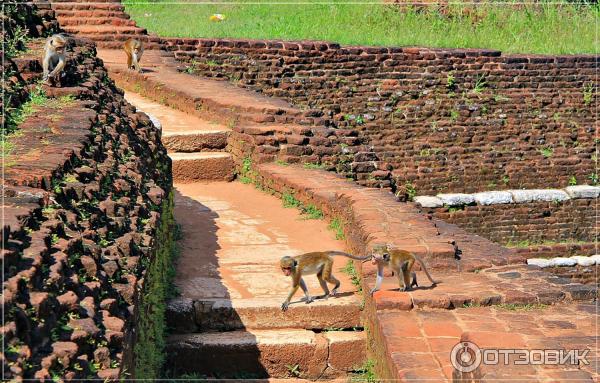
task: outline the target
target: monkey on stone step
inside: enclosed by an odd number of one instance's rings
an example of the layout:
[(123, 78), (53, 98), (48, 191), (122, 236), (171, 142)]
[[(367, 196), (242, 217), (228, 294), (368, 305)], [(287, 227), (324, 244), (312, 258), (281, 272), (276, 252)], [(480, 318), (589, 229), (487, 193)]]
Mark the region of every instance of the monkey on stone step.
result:
[(424, 263), (421, 259), (411, 252), (399, 249), (394, 249), (389, 245), (383, 245), (379, 244), (374, 246), (371, 260), (373, 264), (376, 264), (378, 269), (377, 272), (376, 285), (370, 292), (371, 296), (380, 289), (383, 278), (384, 270), (384, 266), (389, 266), (393, 272), (397, 274), (401, 291), (411, 291), (413, 286), (418, 286), (416, 273), (411, 271), (415, 261), (418, 261), (426, 275), (434, 287), (437, 283), (428, 272)]
[(124, 43), (123, 48), (127, 56), (127, 68), (136, 70), (138, 72), (142, 72), (141, 68), (139, 64), (141, 58), (144, 51), (143, 43), (138, 40), (130, 38)]
[(335, 278), (332, 273), (333, 263), (332, 256), (344, 256), (356, 260), (366, 261), (372, 256), (361, 257), (357, 257), (347, 253), (338, 251), (327, 251), (323, 252), (313, 252), (307, 253), (293, 257), (287, 256), (282, 257), (280, 261), (280, 266), (285, 276), (292, 276), (292, 287), (286, 299), (281, 306), (282, 311), (287, 311), (291, 299), (300, 286), (305, 294), (307, 304), (313, 302), (314, 298), (309, 293), (307, 287), (302, 277), (309, 274), (316, 274), (320, 284), (324, 292), (324, 298), (329, 298), (330, 292), (326, 282), (336, 284), (330, 295), (335, 296), (340, 285), (340, 281)]
[(44, 55), (42, 60), (43, 72), (43, 82), (48, 85), (57, 84), (60, 86), (60, 80), (61, 74), (65, 66), (65, 49), (67, 42), (66, 37), (61, 34), (55, 34), (47, 39), (44, 49)]

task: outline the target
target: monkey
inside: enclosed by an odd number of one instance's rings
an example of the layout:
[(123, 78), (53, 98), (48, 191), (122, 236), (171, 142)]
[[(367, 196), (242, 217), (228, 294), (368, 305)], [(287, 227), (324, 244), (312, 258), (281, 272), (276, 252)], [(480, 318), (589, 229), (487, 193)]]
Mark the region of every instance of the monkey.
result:
[[(309, 274), (316, 274), (324, 294), (323, 298), (327, 299), (331, 295), (335, 296), (340, 285), (340, 281), (335, 278), (332, 273), (333, 261), (332, 256), (336, 256), (341, 255), (356, 260), (364, 261), (370, 259), (371, 255), (364, 257), (357, 257), (347, 253), (338, 251), (327, 251), (323, 252), (311, 252), (293, 257), (287, 256), (282, 257), (280, 261), (280, 267), (285, 276), (292, 276), (292, 287), (286, 299), (281, 306), (282, 312), (287, 310), (291, 299), (300, 286), (305, 294), (305, 303), (308, 304), (315, 300), (309, 293), (306, 285), (302, 277)], [(327, 282), (336, 284), (330, 295), (330, 293)]]
[(66, 37), (61, 34), (55, 34), (47, 39), (44, 49), (44, 54), (42, 62), (43, 70), (43, 82), (50, 86), (53, 81), (59, 80), (57, 81), (60, 86), (60, 76), (65, 66), (65, 48), (67, 41)]
[(141, 41), (129, 38), (124, 44), (123, 48), (127, 56), (127, 69), (133, 69), (140, 73), (143, 72), (139, 64), (141, 58), (144, 51), (143, 43)]
[(437, 282), (433, 280), (424, 263), (421, 259), (411, 252), (399, 249), (392, 249), (390, 245), (374, 245), (371, 262), (378, 267), (375, 287), (369, 292), (372, 295), (379, 290), (383, 279), (384, 266), (389, 266), (392, 271), (396, 273), (399, 281), (401, 291), (411, 291), (413, 286), (418, 286), (416, 273), (410, 271), (415, 261), (418, 261), (432, 285), (436, 286)]

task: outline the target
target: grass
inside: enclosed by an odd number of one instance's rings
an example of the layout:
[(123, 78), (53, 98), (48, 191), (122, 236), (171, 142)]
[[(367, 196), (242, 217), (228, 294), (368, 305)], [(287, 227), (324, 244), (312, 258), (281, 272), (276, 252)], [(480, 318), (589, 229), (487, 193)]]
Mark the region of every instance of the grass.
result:
[(328, 229), (334, 231), (336, 240), (345, 240), (345, 235), (343, 229), (343, 223), (341, 219), (337, 217), (332, 219), (328, 226)]
[(374, 371), (375, 363), (372, 359), (368, 359), (362, 366), (355, 368), (354, 373), (350, 380), (352, 382), (359, 382), (374, 383), (379, 381)]
[[(175, 4), (160, 0), (149, 4), (147, 0), (125, 0), (126, 10), (137, 22), (139, 26), (165, 37), (206, 37), (297, 40), (301, 39), (334, 41), (346, 45), (413, 46), (456, 48), (483, 48), (498, 49), (507, 53), (532, 53), (555, 54), (600, 53), (600, 39), (596, 31), (600, 8), (596, 5), (552, 4), (541, 4), (536, 8), (517, 9), (501, 4), (479, 5), (475, 10), (464, 12), (464, 5), (454, 4), (449, 6), (447, 15), (440, 14), (436, 9), (414, 10), (401, 10), (395, 6), (372, 4), (344, 4), (337, 0), (331, 1), (327, 4), (310, 0), (301, 4), (280, 4), (255, 2), (249, 5), (240, 0), (236, 4), (186, 3)], [(224, 14), (227, 19), (222, 22), (210, 22), (209, 17), (216, 13)]]
[(302, 202), (295, 198), (295, 196), (291, 193), (286, 191), (281, 195), (282, 203), (284, 208), (295, 208), (300, 210), (302, 215), (303, 215), (303, 219), (324, 219), (324, 213), (313, 204), (304, 205)]
[(569, 245), (574, 244), (584, 244), (588, 242), (577, 240), (553, 241), (545, 240), (547, 241), (538, 241), (522, 240), (514, 242), (510, 240), (506, 243), (505, 247), (514, 248), (526, 248), (536, 246), (549, 246), (561, 244)]
[(350, 276), (353, 285), (357, 287), (360, 293), (361, 291), (362, 293), (361, 279), (357, 271), (354, 266), (354, 264), (352, 260), (348, 260), (347, 264), (346, 265), (341, 271), (345, 273)]

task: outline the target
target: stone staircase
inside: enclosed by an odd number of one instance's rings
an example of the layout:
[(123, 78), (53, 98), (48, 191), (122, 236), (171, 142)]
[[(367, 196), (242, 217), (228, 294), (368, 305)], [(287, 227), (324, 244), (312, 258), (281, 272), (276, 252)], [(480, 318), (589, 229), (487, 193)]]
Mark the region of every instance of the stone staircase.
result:
[(92, 2), (83, 0), (57, 0), (39, 1), (34, 2), (42, 12), (53, 12), (63, 30), (68, 33), (94, 40), (98, 47), (116, 49), (120, 49), (127, 39), (134, 37), (145, 43), (145, 49), (161, 49), (160, 37), (148, 35), (146, 29), (138, 27), (128, 14), (124, 12), (124, 7), (120, 1), (110, 0), (96, 0)]
[(218, 181), (216, 180), (231, 181), (234, 177), (234, 163), (231, 154), (224, 151), (226, 147), (230, 129), (218, 122), (210, 121), (169, 108), (133, 93), (126, 93), (126, 99), (138, 108), (151, 116), (155, 121), (159, 121), (162, 128), (162, 140), (169, 153), (172, 162), (173, 178), (175, 182), (189, 182), (203, 180)]
[[(218, 120), (217, 111), (224, 110), (224, 99), (214, 96), (227, 94), (227, 83), (217, 82), (210, 86), (224, 86), (220, 92), (205, 90), (204, 98), (196, 100), (210, 106), (200, 112), (189, 114), (153, 101), (137, 93), (127, 92), (126, 99), (161, 127), (163, 141), (173, 162), (173, 176), (176, 183), (175, 215), (183, 234), (176, 283), (182, 295), (168, 304), (167, 319), (172, 332), (167, 344), (167, 367), (173, 376), (215, 377), (236, 379), (249, 378), (301, 378), (329, 380), (348, 376), (362, 366), (366, 358), (366, 339), (362, 324), (360, 297), (354, 291), (349, 277), (337, 271), (336, 276), (343, 282), (340, 296), (306, 305), (296, 300), (287, 312), (281, 312), (281, 303), (289, 288), (289, 281), (281, 276), (276, 267), (279, 258), (284, 254), (294, 255), (324, 247), (343, 250), (343, 243), (329, 239), (333, 235), (325, 230), (326, 223), (298, 220), (296, 209), (283, 209), (280, 200), (257, 190), (250, 184), (216, 182), (233, 180), (234, 166), (231, 154), (225, 151), (230, 129)], [(248, 94), (241, 93), (238, 102), (229, 103), (228, 118), (249, 119), (282, 108), (265, 102), (252, 104)], [(309, 288), (315, 295), (321, 291), (315, 277), (305, 278)], [(347, 259), (336, 259), (335, 270), (343, 268)], [(293, 240), (296, 235), (307, 235), (312, 241)], [(261, 125), (255, 120), (250, 123), (258, 129), (271, 124)], [(104, 55), (108, 67), (115, 70)], [(174, 88), (166, 88), (167, 95)]]
[[(126, 69), (124, 53), (120, 51), (99, 49), (98, 54), (103, 60), (112, 77), (119, 86), (169, 108), (167, 113), (178, 117), (173, 120), (195, 117), (189, 129), (178, 129), (170, 136), (169, 128), (165, 128), (165, 145), (173, 152), (172, 159), (179, 163), (174, 166), (175, 180), (188, 181), (202, 179), (191, 175), (195, 172), (209, 173), (213, 167), (219, 171), (226, 169), (225, 163), (232, 157), (224, 153), (213, 153), (225, 149), (234, 156), (235, 165), (239, 170), (243, 158), (250, 157), (257, 162), (279, 160), (293, 162), (317, 162), (318, 158), (301, 144), (315, 140), (334, 142), (335, 138), (328, 137), (332, 134), (324, 125), (324, 120), (314, 111), (303, 111), (282, 100), (267, 97), (245, 89), (241, 89), (224, 81), (212, 80), (188, 74), (180, 70), (180, 65), (171, 54), (161, 51), (147, 51), (142, 58), (143, 74)], [(188, 168), (179, 172), (179, 164)], [(194, 161), (194, 171), (188, 166)], [(193, 133), (200, 130), (203, 134)], [(205, 179), (216, 179), (211, 176)]]

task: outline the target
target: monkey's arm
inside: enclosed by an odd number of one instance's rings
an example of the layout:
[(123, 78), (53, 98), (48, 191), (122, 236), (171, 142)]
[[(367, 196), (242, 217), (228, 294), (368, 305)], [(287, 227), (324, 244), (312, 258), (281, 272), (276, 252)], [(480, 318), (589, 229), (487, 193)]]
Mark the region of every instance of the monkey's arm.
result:
[(45, 81), (48, 79), (49, 75), (50, 56), (46, 49), (44, 56), (42, 64), (43, 68), (43, 80)]
[(282, 311), (286, 311), (288, 309), (289, 303), (291, 299), (298, 289), (302, 282), (303, 283), (301, 278), (297, 278), (293, 277), (293, 283), (292, 288), (285, 301), (283, 302), (281, 307)]
[(56, 66), (49, 75), (49, 77), (53, 77), (55, 76), (62, 71), (65, 65), (65, 63), (64, 54), (63, 56), (62, 54), (58, 56), (58, 62)]
[(303, 279), (304, 278), (300, 278), (300, 286), (302, 289), (305, 295), (306, 300), (305, 301), (306, 304), (313, 302), (314, 300), (310, 295), (308, 291), (307, 287)]
[(383, 280), (384, 269), (384, 265), (380, 262), (379, 261), (378, 266), (376, 281), (375, 287), (369, 292), (372, 296), (376, 291), (380, 290), (381, 284)]

